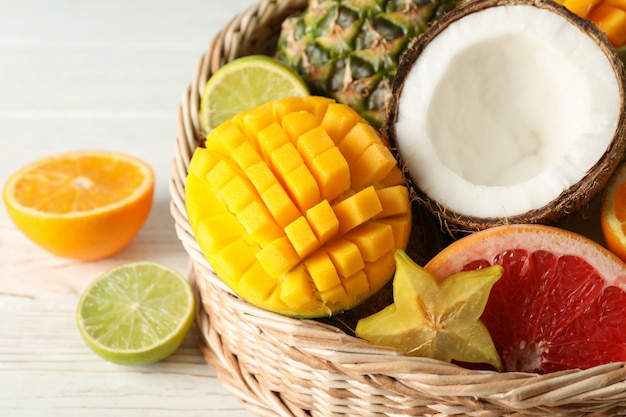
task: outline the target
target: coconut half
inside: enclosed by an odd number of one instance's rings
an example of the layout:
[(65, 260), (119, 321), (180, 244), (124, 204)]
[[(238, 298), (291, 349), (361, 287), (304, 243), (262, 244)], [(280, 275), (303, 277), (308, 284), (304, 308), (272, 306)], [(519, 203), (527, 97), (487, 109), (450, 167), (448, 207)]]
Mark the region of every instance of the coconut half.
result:
[(624, 103), (625, 81), (624, 67), (611, 44), (595, 26), (552, 1), (526, 1), (472, 0), (448, 13), (419, 38), (403, 57), (394, 80), (392, 101), (384, 130), (413, 183), (417, 200), (438, 216), (448, 231), (474, 231), (505, 223), (551, 223), (579, 211), (600, 191), (623, 157), (626, 145)]

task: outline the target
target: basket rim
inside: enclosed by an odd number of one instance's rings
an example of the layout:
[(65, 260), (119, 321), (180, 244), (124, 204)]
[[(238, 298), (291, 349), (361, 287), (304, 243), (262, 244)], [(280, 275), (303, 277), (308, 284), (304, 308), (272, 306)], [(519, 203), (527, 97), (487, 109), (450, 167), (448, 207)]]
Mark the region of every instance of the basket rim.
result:
[(510, 411), (514, 413), (554, 414), (586, 409), (591, 413), (626, 406), (626, 363), (611, 363), (584, 370), (569, 370), (543, 374), (468, 369), (455, 364), (406, 355), (393, 349), (371, 345), (334, 327), (309, 319), (296, 319), (261, 310), (238, 298), (215, 274), (198, 246), (187, 217), (185, 205), (185, 178), (193, 151), (204, 140), (198, 113), (202, 88), (212, 73), (227, 62), (241, 55), (243, 40), (252, 36), (253, 29), (276, 16), (286, 17), (295, 10), (303, 9), (308, 0), (261, 0), (230, 21), (216, 36), (197, 62), (189, 85), (184, 89), (177, 112), (177, 131), (169, 190), (171, 196), (170, 211), (175, 221), (175, 231), (190, 259), (190, 267), (204, 308), (198, 310), (198, 319), (204, 354), (208, 364), (219, 370), (218, 377), (254, 412), (264, 415), (299, 415), (294, 409), (274, 411), (278, 400), (250, 389), (249, 379), (241, 378), (242, 368), (232, 367), (232, 352), (224, 352), (224, 339), (214, 327), (221, 318), (209, 314), (206, 307), (217, 294), (227, 299), (258, 332), (258, 337), (268, 336), (285, 344), (286, 349), (308, 359), (300, 365), (313, 367), (349, 381), (369, 394), (379, 389), (386, 394), (409, 398), (425, 397), (431, 400), (430, 409), (437, 412), (458, 414), (496, 408), (497, 416)]

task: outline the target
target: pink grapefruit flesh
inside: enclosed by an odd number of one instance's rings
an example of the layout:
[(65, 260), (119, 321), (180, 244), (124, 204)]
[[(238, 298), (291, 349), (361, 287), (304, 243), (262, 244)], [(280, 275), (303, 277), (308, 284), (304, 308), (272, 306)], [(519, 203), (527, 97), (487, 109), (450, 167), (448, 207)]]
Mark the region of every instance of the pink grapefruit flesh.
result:
[(577, 234), (553, 227), (537, 225), (513, 225), (496, 227), (472, 234), (453, 243), (438, 254), (424, 268), (440, 279), (462, 270), (472, 270), (496, 264), (504, 266), (504, 275), (494, 286), (481, 319), (490, 332), (506, 371), (546, 373), (569, 369), (583, 369), (611, 362), (626, 362), (626, 264), (600, 245)]

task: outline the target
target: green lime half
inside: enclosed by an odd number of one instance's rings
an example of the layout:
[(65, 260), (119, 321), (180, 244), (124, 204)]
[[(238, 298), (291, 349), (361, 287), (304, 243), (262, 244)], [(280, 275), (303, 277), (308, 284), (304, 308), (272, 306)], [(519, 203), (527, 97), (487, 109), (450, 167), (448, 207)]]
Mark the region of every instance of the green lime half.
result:
[(310, 94), (307, 86), (301, 77), (292, 69), (285, 64), (271, 57), (263, 55), (251, 55), (233, 60), (222, 67), (209, 78), (202, 95), (200, 109), (201, 122), (206, 133), (223, 122), (242, 112), (271, 101), (292, 96), (303, 97)]
[(153, 262), (136, 262), (121, 265), (106, 272), (91, 283), (81, 296), (76, 313), (78, 327), (87, 345), (106, 360), (123, 365), (145, 365), (159, 361), (169, 356), (179, 347), (193, 324), (195, 309), (195, 298), (190, 284), (182, 275), (171, 269)]

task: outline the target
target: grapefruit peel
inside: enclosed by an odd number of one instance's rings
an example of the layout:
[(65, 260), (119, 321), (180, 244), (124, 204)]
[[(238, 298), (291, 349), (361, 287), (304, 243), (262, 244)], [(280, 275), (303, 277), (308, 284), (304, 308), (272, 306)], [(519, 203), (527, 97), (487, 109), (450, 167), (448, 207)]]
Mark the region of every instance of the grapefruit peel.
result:
[(454, 360), (467, 363), (479, 363), (491, 365), (498, 370), (502, 370), (502, 364), (488, 330), (480, 320), (492, 287), (502, 275), (503, 269), (499, 264), (483, 269), (456, 273), (443, 280), (438, 280), (431, 274), (417, 264), (402, 250), (397, 250), (394, 255), (396, 262), (396, 270), (393, 283), (393, 294), (394, 302), (379, 312), (359, 320), (356, 329), (357, 336), (374, 344), (398, 349), (412, 356), (420, 356), (450, 362)]

